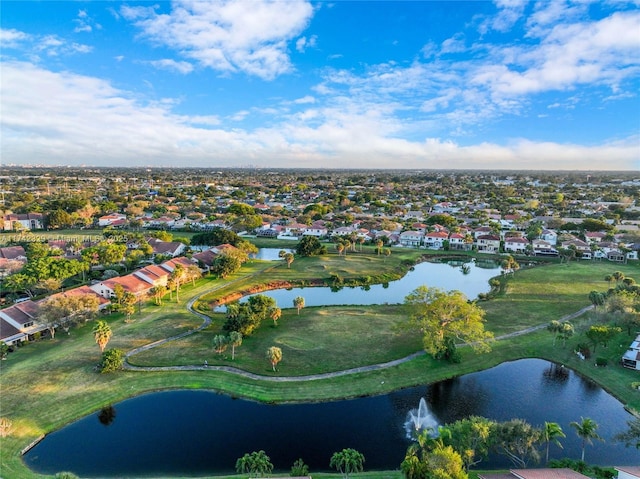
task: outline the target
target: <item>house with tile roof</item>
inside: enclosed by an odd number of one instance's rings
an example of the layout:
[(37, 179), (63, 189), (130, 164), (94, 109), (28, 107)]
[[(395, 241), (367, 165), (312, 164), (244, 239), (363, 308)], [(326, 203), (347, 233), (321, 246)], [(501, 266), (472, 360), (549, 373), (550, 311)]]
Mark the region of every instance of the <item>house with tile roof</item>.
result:
[(499, 252), (500, 248), (500, 237), (496, 235), (487, 234), (485, 235), (480, 235), (476, 237), (475, 244), (479, 252), (485, 252), (490, 253)]
[(44, 229), (44, 215), (41, 213), (37, 213), (15, 214), (11, 213), (3, 216), (2, 219), (2, 229), (5, 231), (13, 231), (19, 228), (29, 230)]
[(413, 247), (418, 247), (422, 245), (424, 234), (418, 231), (406, 231), (401, 233), (399, 237), (399, 241), (400, 245), (404, 246)]
[(451, 233), (449, 236), (449, 246), (450, 250), (460, 250), (467, 251), (472, 249), (472, 242), (468, 242), (466, 234), (456, 233)]
[(30, 340), (36, 333), (44, 331), (46, 327), (37, 323), (36, 320), (38, 307), (35, 302), (29, 300), (11, 306), (7, 308), (0, 310), (0, 340), (8, 345), (12, 345), (21, 342)]
[(27, 259), (26, 252), (23, 246), (9, 246), (5, 247), (0, 247), (0, 259), (13, 260), (26, 261)]
[(613, 468), (618, 472), (617, 479), (640, 479), (640, 466), (617, 466)]
[(507, 473), (482, 473), (478, 474), (479, 479), (589, 479), (589, 477), (568, 468), (559, 468), (557, 469), (545, 468), (543, 469), (512, 469)]
[(57, 293), (49, 296), (43, 300), (38, 301), (36, 304), (38, 304), (42, 301), (57, 297), (70, 297), (84, 295), (89, 294), (94, 295), (98, 298), (99, 302), (98, 310), (100, 311), (105, 309), (110, 305), (110, 301), (96, 292), (91, 287), (87, 285), (83, 285), (66, 291)]
[(515, 237), (506, 237), (504, 247), (505, 251), (508, 251), (520, 254), (524, 254), (526, 250), (529, 245), (529, 241), (526, 238), (514, 236)]
[(444, 242), (449, 239), (449, 234), (445, 231), (436, 231), (428, 233), (424, 236), (424, 243), (427, 248), (439, 250), (444, 248)]
[(162, 241), (155, 238), (151, 238), (147, 241), (153, 250), (153, 255), (164, 255), (174, 257), (178, 256), (183, 253), (187, 246), (184, 243), (171, 241)]

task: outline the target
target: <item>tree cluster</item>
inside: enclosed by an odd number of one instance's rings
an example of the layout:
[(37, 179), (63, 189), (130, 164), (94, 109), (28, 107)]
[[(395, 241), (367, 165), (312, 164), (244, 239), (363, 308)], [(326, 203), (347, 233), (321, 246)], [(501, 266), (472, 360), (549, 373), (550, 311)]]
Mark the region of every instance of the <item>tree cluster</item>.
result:
[(244, 303), (236, 302), (226, 305), (226, 320), (222, 329), (228, 332), (235, 331), (239, 332), (245, 337), (249, 336), (259, 327), (261, 323), (267, 316), (272, 308), (276, 308), (276, 303), (273, 298), (259, 294), (254, 296), (250, 296)]

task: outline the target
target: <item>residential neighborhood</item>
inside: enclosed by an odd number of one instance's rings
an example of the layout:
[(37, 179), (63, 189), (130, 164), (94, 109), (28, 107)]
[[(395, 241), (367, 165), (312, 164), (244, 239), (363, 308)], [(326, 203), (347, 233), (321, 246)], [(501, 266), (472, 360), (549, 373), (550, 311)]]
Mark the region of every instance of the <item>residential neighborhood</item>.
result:
[[(5, 350), (14, 352), (30, 343), (69, 332), (71, 326), (120, 314), (125, 325), (150, 304), (161, 306), (166, 295), (177, 300), (181, 287), (205, 279), (223, 280), (259, 250), (253, 243), (276, 241), (289, 270), (295, 254), (285, 253), (310, 239), (339, 261), (359, 252), (362, 257), (410, 254), (422, 261), (435, 256), (472, 258), (502, 264), (502, 278), (511, 277), (521, 264), (569, 265), (574, 264), (610, 265), (610, 270), (637, 268), (640, 245), (640, 180), (630, 173), (592, 175), (570, 174), (413, 172), (255, 171), (161, 170), (67, 171), (62, 175), (25, 167), (1, 178), (5, 195), (3, 210), (6, 231), (0, 235), (0, 340)], [(640, 335), (617, 360), (624, 371), (640, 371)], [(477, 477), (547, 477), (551, 470), (516, 468), (507, 473), (486, 473)], [(602, 284), (634, 287), (634, 278), (611, 274)], [(588, 477), (566, 468), (553, 470), (553, 477)], [(596, 309), (605, 299), (597, 290), (594, 299), (588, 298)], [(619, 477), (634, 477), (632, 468), (618, 468)], [(270, 308), (275, 329), (281, 310)], [(330, 272), (331, 281), (341, 285), (340, 275)], [(240, 291), (231, 291), (227, 298), (240, 298)], [(494, 277), (491, 292), (501, 283)], [(587, 359), (580, 348), (575, 355)], [(479, 294), (486, 301), (490, 294)]]

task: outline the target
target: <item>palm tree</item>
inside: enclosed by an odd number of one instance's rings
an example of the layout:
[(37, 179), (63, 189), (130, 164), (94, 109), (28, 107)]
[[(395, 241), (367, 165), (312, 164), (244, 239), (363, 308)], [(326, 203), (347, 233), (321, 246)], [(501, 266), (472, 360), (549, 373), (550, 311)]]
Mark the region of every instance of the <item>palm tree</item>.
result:
[(383, 247), (384, 243), (381, 239), (378, 239), (376, 242), (376, 244), (377, 254), (380, 255)]
[(238, 459), (236, 463), (236, 471), (241, 474), (247, 473), (251, 476), (255, 475), (255, 477), (264, 476), (272, 472), (273, 466), (269, 458), (263, 450), (245, 454), (243, 457)]
[(593, 305), (595, 310), (597, 310), (597, 307), (603, 305), (605, 301), (605, 296), (601, 292), (597, 291), (594, 290), (589, 293), (589, 299)]
[(153, 287), (150, 291), (151, 295), (154, 297), (155, 304), (158, 305), (162, 305), (162, 299), (166, 294), (168, 292), (168, 288), (166, 286), (162, 285), (158, 285)]
[(290, 268), (290, 266), (293, 262), (294, 260), (294, 254), (290, 252), (289, 253), (285, 253), (284, 258), (287, 264), (287, 267)]
[(348, 448), (333, 454), (330, 461), (330, 467), (334, 468), (340, 472), (345, 479), (348, 479), (350, 474), (353, 473), (362, 472), (365, 460), (364, 455), (356, 450)]
[(240, 346), (242, 343), (243, 337), (242, 333), (241, 333), (237, 331), (231, 331), (229, 334), (229, 344), (231, 345), (232, 349), (232, 360), (236, 359), (235, 358), (235, 348)]
[(180, 286), (185, 277), (186, 273), (184, 266), (180, 264), (176, 264), (175, 268), (171, 273), (169, 277), (170, 283), (174, 286), (176, 293), (176, 302), (179, 302), (179, 292)]
[(562, 438), (566, 437), (561, 427), (558, 423), (552, 422), (545, 422), (543, 430), (543, 437), (546, 444), (546, 462), (549, 463), (549, 448), (551, 441), (559, 447), (564, 448), (558, 438)]
[(271, 362), (272, 368), (274, 372), (276, 371), (276, 367), (278, 363), (282, 360), (282, 350), (277, 347), (273, 346), (267, 349), (266, 355), (267, 359)]
[(595, 421), (590, 418), (581, 417), (581, 421), (579, 422), (574, 421), (570, 423), (570, 426), (575, 428), (577, 434), (582, 440), (582, 452), (581, 459), (584, 463), (585, 447), (587, 443), (592, 445), (592, 439), (604, 440), (596, 432), (598, 425)]
[(194, 264), (187, 267), (186, 272), (186, 277), (192, 282), (192, 286), (195, 286), (195, 281), (201, 277), (202, 276), (202, 272), (198, 266)]
[(362, 245), (363, 245), (365, 241), (365, 237), (363, 236), (359, 236), (358, 238), (358, 242), (360, 245), (360, 252), (362, 252)]
[(606, 275), (604, 278), (604, 280), (608, 282), (610, 286), (613, 279), (614, 279), (612, 275)]
[(213, 339), (213, 343), (214, 349), (218, 354), (222, 354), (226, 349), (229, 343), (227, 337), (223, 335), (216, 335)]
[(94, 337), (96, 342), (100, 348), (101, 352), (103, 352), (110, 339), (112, 335), (112, 331), (110, 327), (107, 322), (103, 320), (98, 320), (93, 330)]
[(298, 316), (300, 311), (305, 305), (305, 301), (303, 297), (299, 296), (295, 298), (294, 297), (293, 303), (294, 307), (296, 307), (297, 311)]
[(282, 312), (281, 308), (276, 307), (272, 307), (271, 309), (270, 307), (268, 312), (269, 316), (273, 321), (274, 322), (274, 326), (277, 326), (277, 321), (280, 319)]
[(345, 245), (341, 242), (336, 244), (336, 250), (337, 250), (339, 255), (341, 255), (345, 248)]

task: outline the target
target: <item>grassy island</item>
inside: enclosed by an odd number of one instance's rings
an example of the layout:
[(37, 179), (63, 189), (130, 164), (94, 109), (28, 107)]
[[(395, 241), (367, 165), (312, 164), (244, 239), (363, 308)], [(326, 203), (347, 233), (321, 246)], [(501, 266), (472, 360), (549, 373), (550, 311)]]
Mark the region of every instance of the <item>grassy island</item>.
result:
[[(610, 359), (608, 367), (596, 367), (592, 361), (582, 361), (572, 349), (596, 318), (588, 311), (572, 320), (577, 333), (565, 346), (553, 343), (553, 336), (544, 328), (551, 320), (561, 319), (590, 306), (588, 295), (591, 290), (606, 291), (609, 285), (603, 278), (616, 269), (631, 277), (640, 274), (637, 264), (616, 264), (601, 262), (538, 265), (521, 269), (513, 275), (502, 276), (500, 291), (490, 300), (479, 303), (486, 312), (486, 327), (497, 336), (491, 353), (476, 355), (468, 348), (460, 348), (462, 359), (460, 365), (437, 361), (421, 353), (421, 339), (400, 327), (407, 316), (401, 305), (304, 308), (300, 312), (286, 304), (276, 327), (268, 318), (237, 350), (235, 360), (230, 359), (230, 350), (218, 356), (211, 347), (211, 338), (222, 330), (222, 314), (211, 312), (210, 305), (238, 291), (261, 291), (276, 283), (295, 285), (331, 284), (338, 277), (347, 282), (385, 282), (401, 277), (422, 255), (416, 250), (395, 250), (390, 257), (377, 256), (372, 249), (350, 253), (346, 257), (333, 254), (315, 258), (298, 258), (290, 265), (253, 260), (227, 281), (208, 277), (182, 287), (179, 303), (166, 299), (161, 307), (148, 301), (129, 323), (119, 314), (105, 317), (114, 332), (108, 347), (129, 350), (201, 327), (203, 319), (189, 311), (186, 305), (196, 297), (195, 310), (211, 315), (212, 323), (203, 330), (129, 357), (130, 365), (152, 368), (159, 366), (183, 366), (184, 370), (156, 371), (123, 371), (111, 374), (99, 374), (94, 370), (101, 354), (93, 339), (91, 323), (58, 335), (52, 340), (44, 340), (21, 347), (0, 364), (1, 415), (13, 421), (13, 432), (0, 440), (0, 463), (3, 478), (42, 478), (22, 463), (20, 452), (34, 440), (92, 412), (132, 396), (161, 389), (210, 389), (258, 401), (275, 402), (317, 401), (384, 393), (404, 387), (429, 383), (495, 366), (505, 361), (534, 357), (559, 362), (594, 380), (632, 410), (640, 411), (640, 393), (629, 386), (638, 379), (638, 373), (618, 366), (618, 360), (632, 339), (625, 330), (597, 355)], [(409, 360), (387, 368), (307, 381), (301, 376), (330, 373), (402, 359), (416, 354)], [(266, 344), (281, 346), (285, 356), (276, 374), (263, 357)], [(261, 376), (257, 378), (218, 370), (213, 366), (229, 366)], [(399, 473), (369, 473), (361, 477), (400, 478)], [(278, 381), (274, 376), (286, 376), (288, 381)], [(200, 368), (205, 358), (211, 367)], [(319, 477), (338, 477), (322, 473)]]

